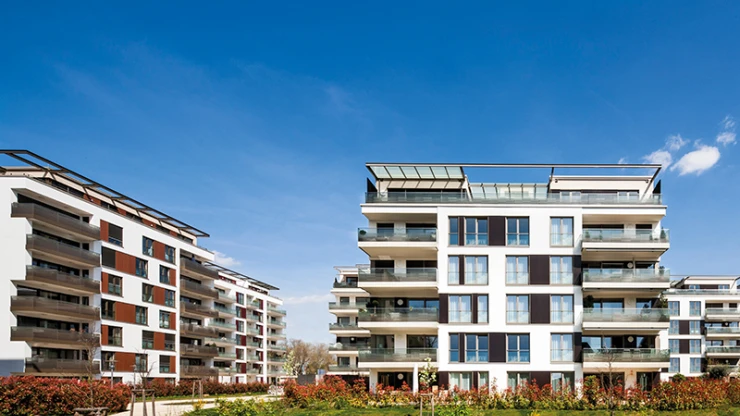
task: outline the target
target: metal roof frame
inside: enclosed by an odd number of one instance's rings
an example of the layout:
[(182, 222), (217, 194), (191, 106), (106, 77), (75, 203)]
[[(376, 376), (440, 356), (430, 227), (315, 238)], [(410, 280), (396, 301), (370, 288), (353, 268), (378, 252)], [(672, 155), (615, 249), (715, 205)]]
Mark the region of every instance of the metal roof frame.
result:
[(207, 267), (208, 267), (233, 278), (246, 281), (262, 287), (268, 290), (279, 290), (279, 288), (253, 278), (225, 267), (209, 261), (206, 261), (202, 263)]

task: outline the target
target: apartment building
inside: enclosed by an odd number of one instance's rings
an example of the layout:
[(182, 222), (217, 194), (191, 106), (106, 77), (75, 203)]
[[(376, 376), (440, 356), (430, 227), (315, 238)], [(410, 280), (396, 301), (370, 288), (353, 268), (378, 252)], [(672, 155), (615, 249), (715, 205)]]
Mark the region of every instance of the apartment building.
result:
[(348, 380), (359, 377), (369, 377), (369, 368), (358, 368), (359, 360), (359, 350), (369, 348), (370, 330), (359, 327), (359, 311), (367, 307), (370, 299), (366, 291), (358, 287), (358, 266), (338, 266), (334, 268), (338, 271), (331, 293), (336, 297), (336, 301), (329, 303), (329, 311), (336, 316), (336, 322), (330, 324), (329, 329), (331, 334), (336, 336), (336, 342), (329, 345), (329, 352), (336, 357), (336, 362), (329, 366), (328, 374), (340, 376)]
[[(637, 383), (647, 387), (667, 373), (672, 362), (667, 337), (671, 319), (662, 293), (671, 287), (669, 271), (659, 261), (670, 246), (670, 232), (661, 225), (667, 211), (662, 199), (658, 165), (384, 164), (370, 162), (366, 199), (360, 207), (368, 225), (358, 230), (358, 247), (368, 255), (368, 265), (342, 269), (332, 291), (338, 301), (330, 306), (338, 321), (329, 328), (337, 338), (337, 370), (343, 367), (369, 373), (370, 385), (415, 385), (414, 373), (429, 358), (439, 370), (439, 383), (465, 389), (494, 383), (501, 389), (536, 379), (537, 384), (575, 385), (587, 375), (607, 376), (631, 386)], [(345, 344), (359, 343), (357, 357), (344, 352)], [(529, 184), (520, 178), (540, 180)]]
[(259, 380), (275, 382), (282, 374), (285, 346), (285, 311), (280, 308), (282, 301), (270, 293), (278, 288), (215, 264), (214, 253), (198, 245), (208, 234), (162, 212), (33, 153), (7, 150), (0, 152), (6, 163), (0, 164), (0, 236), (3, 292), (0, 301), (1, 320), (10, 324), (1, 328), (0, 375), (16, 374), (67, 377), (89, 375), (136, 383), (143, 378), (175, 381), (182, 378), (214, 379), (243, 382)]

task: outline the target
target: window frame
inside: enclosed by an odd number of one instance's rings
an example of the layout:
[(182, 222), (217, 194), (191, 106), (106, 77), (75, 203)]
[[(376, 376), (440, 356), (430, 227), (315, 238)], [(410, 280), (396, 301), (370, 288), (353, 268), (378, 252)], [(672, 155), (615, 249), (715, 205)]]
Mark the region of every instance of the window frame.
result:
[[(448, 246), (460, 246), (459, 241), (459, 217), (448, 217), (449, 219)], [(453, 225), (455, 230), (453, 232)]]
[[(530, 382), (531, 378), (531, 372), (525, 371), (524, 372), (518, 371), (507, 371), (507, 387), (513, 390), (516, 390), (524, 386), (525, 384)], [(514, 385), (511, 384), (512, 375), (515, 375), (515, 381), (516, 381)], [(522, 377), (522, 375), (526, 375), (526, 377)]]
[[(569, 363), (574, 361), (574, 348), (575, 350), (573, 335), (572, 333), (551, 333), (551, 346), (550, 344), (551, 356), (550, 361), (553, 363)], [(571, 347), (570, 349), (564, 348), (554, 349), (555, 338), (558, 337), (561, 345), (565, 345), (565, 341), (569, 336), (569, 340), (568, 342)], [(556, 350), (560, 352), (559, 354), (556, 354)], [(562, 353), (570, 351), (568, 353)], [(556, 355), (558, 359), (556, 359)], [(561, 359), (566, 358), (568, 359)]]
[[(680, 358), (678, 357), (671, 357), (669, 361), (669, 373), (680, 373)], [(675, 366), (674, 368), (674, 364), (675, 362)]]
[[(148, 307), (138, 306), (139, 305), (135, 306), (135, 323), (141, 325), (148, 325)], [(143, 319), (140, 318), (143, 316)]]
[[(108, 290), (107, 294), (111, 295), (122, 296), (123, 286), (123, 278), (120, 276), (108, 274), (108, 286), (107, 290)], [(117, 280), (118, 284), (114, 284)]]
[[(506, 295), (506, 324), (529, 324), (531, 321), (531, 302), (530, 295), (526, 294), (513, 294), (509, 295)], [(509, 297), (515, 297), (516, 299), (515, 305), (516, 309), (514, 310), (509, 310)], [(519, 308), (521, 304), (521, 298), (526, 298), (526, 311)], [(517, 319), (511, 320), (510, 318), (511, 314), (516, 314)], [(519, 319), (520, 316), (526, 316), (526, 323)]]
[[(530, 281), (529, 277), (530, 267), (530, 260), (529, 256), (525, 255), (507, 255), (505, 261), (505, 265), (506, 285), (512, 285), (510, 286), (521, 285), (529, 285)], [(520, 260), (526, 259), (526, 271), (522, 272), (519, 272)], [(514, 260), (513, 264), (515, 271), (511, 272), (509, 271), (510, 259)], [(520, 282), (520, 275), (522, 275), (526, 278), (526, 282)], [(510, 274), (514, 274), (514, 281), (511, 281)]]
[(135, 258), (135, 275), (142, 278), (148, 278), (148, 262), (147, 260), (136, 257)]
[(142, 236), (142, 254), (150, 257), (154, 257), (154, 240), (148, 237), (144, 236)]
[(143, 283), (142, 284), (142, 302), (149, 303), (154, 303), (154, 286), (149, 284)]
[[(110, 223), (108, 223), (108, 235), (107, 242), (114, 245), (121, 247), (123, 247), (123, 228), (117, 225)], [(110, 235), (112, 230), (114, 230), (116, 229), (120, 230), (120, 234), (121, 238), (119, 239), (114, 237)]]
[[(669, 316), (680, 316), (680, 301), (668, 301), (668, 304)], [(675, 307), (675, 314), (674, 311), (674, 305)]]
[[(570, 294), (550, 294), (550, 324), (574, 324), (574, 296)], [(570, 300), (571, 310), (553, 310), (554, 301), (557, 297), (561, 306), (566, 302), (563, 301), (567, 298), (571, 299)], [(558, 316), (570, 318), (566, 320), (560, 320), (554, 319)]]
[(689, 308), (690, 312), (689, 316), (694, 317), (700, 317), (702, 316), (701, 311), (701, 301), (690, 301), (689, 305), (690, 309)]
[[(488, 227), (488, 217), (464, 217), (464, 246), (486, 246), (489, 244)], [(472, 232), (468, 229), (469, 221), (473, 222), (475, 230)], [(484, 223), (483, 230), (481, 232), (481, 223)], [(472, 243), (469, 239), (472, 235), (473, 240)], [(480, 237), (484, 237), (483, 241)]]
[[(476, 297), (477, 307), (477, 324), (489, 324), (489, 295), (478, 294)], [(482, 300), (485, 300), (485, 307), (481, 308), (482, 302), (481, 304)]]
[(689, 321), (689, 335), (701, 335), (701, 321), (696, 320), (693, 320)]
[[(488, 334), (465, 334), (465, 362), (478, 363), (487, 363), (489, 359), (489, 353), (488, 349), (489, 345), (489, 338)], [(470, 343), (471, 339), (475, 341), (475, 348), (471, 348)], [(483, 344), (480, 343), (484, 340)]]
[[(550, 285), (573, 285), (573, 256), (550, 256), (549, 260), (550, 274)], [(558, 271), (553, 271), (553, 260), (558, 259)], [(565, 263), (569, 263), (570, 269), (569, 271), (562, 271), (567, 268), (564, 267)], [(554, 276), (559, 276), (559, 281), (555, 281)], [(570, 261), (564, 261), (565, 259)]]
[[(165, 245), (164, 246), (164, 261), (168, 262), (172, 264), (175, 264), (176, 254), (176, 248), (171, 246)], [(171, 255), (168, 255), (169, 252), (171, 252)]]
[(116, 301), (105, 299), (101, 299), (101, 319), (112, 320), (116, 320)]
[[(449, 363), (460, 363), (460, 346), (459, 339), (460, 333), (449, 333)], [(457, 354), (457, 358), (453, 358), (453, 354)]]
[(677, 320), (670, 320), (669, 323), (668, 335), (678, 335), (680, 330), (679, 327), (679, 321)]
[[(122, 334), (124, 329), (121, 327), (109, 325), (107, 328), (108, 330), (107, 338), (108, 340), (107, 346), (111, 346), (122, 347), (122, 342), (123, 338)], [(111, 340), (116, 340), (115, 342), (111, 342)], [(115, 334), (118, 333), (118, 335)]]
[[(690, 339), (689, 342), (689, 353), (692, 354), (701, 354), (701, 339)], [(697, 348), (693, 347), (697, 346)]]
[[(550, 217), (550, 247), (574, 247), (574, 217)], [(554, 221), (559, 219), (559, 225), (561, 230), (565, 228), (562, 220), (570, 220), (570, 233), (553, 233)], [(556, 239), (556, 236), (561, 237)], [(562, 238), (563, 235), (566, 238)], [(561, 243), (554, 242), (556, 241)], [(565, 240), (565, 242), (561, 241)]]
[[(170, 323), (171, 316), (171, 312), (159, 310), (159, 328), (164, 329), (172, 329)], [(167, 319), (163, 319), (164, 316)]]
[[(530, 231), (529, 217), (506, 217), (506, 246), (519, 247), (526, 247), (530, 246)], [(516, 230), (510, 230), (509, 221), (512, 220), (516, 221)], [(521, 227), (522, 220), (526, 220), (526, 226), (527, 230), (526, 232), (520, 231)], [(515, 237), (515, 241), (513, 244), (511, 241), (511, 237)]]
[[(171, 269), (163, 265), (159, 265), (159, 282), (165, 284), (170, 285), (170, 278), (169, 274)], [(163, 271), (165, 271), (164, 275)]]
[[(457, 294), (455, 295), (449, 295), (448, 306), (448, 323), (472, 323), (472, 304), (473, 296), (471, 295)], [(453, 311), (452, 304), (453, 304), (452, 299), (454, 298), (459, 298), (457, 304), (461, 306), (463, 305), (462, 298), (468, 298), (468, 304), (471, 308), (469, 310), (465, 310), (461, 308)], [(468, 319), (466, 320), (453, 320), (453, 312), (457, 312), (462, 319), (467, 313)]]
[(680, 340), (678, 339), (669, 339), (668, 342), (669, 350), (670, 354), (679, 354), (680, 352)]
[[(553, 391), (557, 392), (566, 387), (568, 391), (573, 391), (575, 384), (575, 372), (561, 371), (550, 372), (550, 384)], [(560, 375), (560, 378), (557, 380), (553, 379), (555, 375)]]
[[(701, 358), (695, 357), (691, 357), (690, 360), (690, 373), (701, 373)], [(699, 364), (697, 365), (695, 367), (695, 364)]]
[[(478, 256), (463, 256), (464, 266), (464, 285), (476, 285), (480, 286), (484, 285), (488, 285), (488, 275), (489, 259), (487, 255), (482, 255)], [(480, 267), (482, 259), (485, 267), (485, 271), (476, 271), (472, 272), (468, 270), (468, 261), (470, 259), (472, 260), (476, 270)], [(468, 280), (469, 272), (472, 277), (471, 281)], [(484, 279), (478, 279), (478, 276), (484, 276)]]
[(172, 290), (166, 289), (164, 291), (164, 300), (165, 306), (171, 307), (175, 308), (177, 303), (176, 298), (176, 292)]
[[(506, 347), (507, 354), (506, 359), (506, 363), (522, 363), (526, 364), (531, 362), (531, 343), (530, 334), (507, 334)], [(521, 347), (522, 341), (526, 337), (528, 346), (525, 350)], [(516, 339), (516, 345), (514, 348), (511, 344), (512, 339)], [(514, 360), (511, 359), (511, 354), (516, 353), (516, 359)], [(522, 355), (526, 353), (526, 361), (523, 360)]]

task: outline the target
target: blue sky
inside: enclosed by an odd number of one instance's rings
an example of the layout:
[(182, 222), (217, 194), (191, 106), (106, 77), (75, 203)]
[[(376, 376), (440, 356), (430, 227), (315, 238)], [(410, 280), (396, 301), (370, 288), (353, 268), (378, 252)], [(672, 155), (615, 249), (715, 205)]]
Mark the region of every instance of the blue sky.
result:
[(289, 336), (329, 342), (327, 303), (335, 266), (363, 262), (363, 254), (356, 247), (356, 227), (365, 224), (358, 208), (364, 193), (367, 161), (462, 162), (671, 162), (662, 178), (669, 210), (664, 225), (672, 229), (672, 247), (663, 262), (676, 273), (739, 274), (740, 224), (736, 211), (740, 171), (734, 121), (740, 114), (739, 2), (587, 2), (569, 1), (556, 5), (534, 2), (498, 3), (373, 2), (365, 7), (345, 2), (248, 5), (243, 3), (127, 3), (125, 8), (97, 2), (40, 5), (21, 2), (5, 5), (0, 18), (0, 54), (0, 147), (28, 148), (211, 233), (202, 244), (229, 257), (224, 261), (241, 271), (280, 286), (289, 312)]

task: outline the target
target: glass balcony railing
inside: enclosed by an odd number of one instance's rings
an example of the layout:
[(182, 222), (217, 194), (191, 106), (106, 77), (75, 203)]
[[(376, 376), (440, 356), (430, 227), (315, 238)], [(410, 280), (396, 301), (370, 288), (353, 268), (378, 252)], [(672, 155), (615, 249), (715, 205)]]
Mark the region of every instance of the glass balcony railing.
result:
[(202, 284), (192, 282), (192, 281), (181, 279), (180, 283), (182, 292), (189, 295), (194, 294), (200, 297), (203, 296), (214, 299), (218, 299), (219, 297), (218, 291), (215, 288), (206, 286)]
[(26, 248), (30, 251), (38, 251), (45, 254), (87, 266), (96, 267), (100, 267), (100, 256), (98, 253), (58, 241), (53, 239), (38, 235), (27, 235), (26, 240)]
[(180, 344), (180, 352), (182, 355), (197, 356), (209, 357), (213, 357), (217, 356), (218, 352), (217, 347), (213, 346), (198, 345), (190, 344)]
[(274, 345), (268, 344), (267, 347), (268, 350), (279, 351), (286, 351), (287, 347), (284, 345)]
[(706, 346), (706, 354), (714, 354), (718, 353), (727, 354), (736, 354), (740, 355), (740, 346)]
[(237, 345), (237, 342), (238, 343), (236, 339), (231, 337), (207, 337), (209, 338), (205, 338), (205, 343), (210, 344), (224, 344)]
[(287, 314), (286, 310), (270, 305), (267, 309), (268, 313), (274, 314), (285, 315)]
[(207, 327), (195, 324), (180, 322), (180, 332), (189, 335), (197, 336), (202, 337), (217, 337), (219, 332), (217, 328)]
[(245, 331), (246, 334), (255, 335), (261, 335), (261, 331), (259, 329), (255, 328), (246, 328)]
[(342, 364), (338, 365), (329, 365), (328, 370), (331, 372), (354, 371), (358, 371), (358, 366), (355, 364)]
[(11, 296), (10, 311), (14, 313), (28, 314), (39, 313), (47, 313), (62, 318), (69, 318), (78, 321), (96, 321), (100, 319), (100, 309), (92, 306), (69, 302), (41, 297), (27, 296)]
[(330, 344), (328, 348), (330, 352), (331, 351), (358, 351), (361, 349), (368, 349), (371, 347), (367, 344), (345, 344), (337, 343), (335, 344)]
[(663, 294), (688, 295), (693, 295), (716, 296), (740, 296), (740, 290), (734, 289), (690, 289), (686, 288), (678, 289), (673, 288), (671, 289), (667, 289)]
[(286, 362), (286, 358), (284, 357), (268, 356), (267, 360), (268, 362), (277, 363), (282, 363)]
[(218, 376), (218, 369), (214, 367), (207, 366), (201, 365), (180, 365), (180, 371), (181, 375), (187, 377), (213, 377)]
[(91, 372), (94, 374), (100, 374), (100, 364), (98, 360), (91, 363), (85, 360), (46, 358), (36, 357), (34, 358), (29, 358), (25, 360), (25, 373), (76, 374), (83, 374)]
[(218, 293), (218, 299), (219, 299), (225, 302), (232, 303), (236, 303), (237, 300), (235, 295), (231, 295), (231, 294), (225, 292), (217, 291)]
[(438, 322), (438, 308), (406, 308), (402, 309), (382, 308), (375, 308), (371, 307), (369, 308), (360, 310), (358, 317), (360, 322)]
[(245, 346), (251, 348), (261, 348), (261, 343), (252, 341), (247, 341)]
[(706, 327), (706, 331), (707, 335), (711, 334), (730, 335), (740, 335), (740, 327)]
[(53, 269), (37, 266), (26, 266), (26, 275), (25, 280), (30, 282), (43, 283), (50, 285), (83, 291), (87, 293), (100, 293), (100, 282), (87, 277), (65, 273)]
[(668, 283), (670, 280), (670, 273), (669, 269), (622, 269), (618, 268), (614, 269), (603, 269), (587, 268), (583, 270), (584, 283), (602, 283), (606, 282), (617, 283)]
[(359, 357), (361, 362), (422, 362), (429, 358), (435, 363), (437, 360), (437, 348), (408, 348), (406, 349), (367, 349), (359, 350)]
[(331, 331), (332, 330), (356, 330), (360, 329), (358, 325), (354, 323), (331, 323), (329, 326)]
[(358, 241), (362, 242), (369, 241), (381, 242), (386, 241), (415, 242), (436, 242), (437, 228), (409, 228), (401, 230), (389, 228), (358, 228)]
[(208, 326), (218, 328), (226, 329), (230, 331), (235, 331), (236, 329), (236, 324), (212, 320), (208, 322)]
[(267, 323), (267, 325), (281, 328), (285, 328), (286, 327), (286, 323), (284, 321), (276, 320), (269, 320)]
[(583, 322), (669, 322), (670, 318), (668, 309), (649, 308), (650, 309), (632, 308), (609, 308), (601, 309), (585, 308), (583, 312)]
[(366, 194), (365, 203), (435, 203), (464, 204), (468, 203), (479, 204), (558, 204), (581, 205), (662, 205), (661, 195), (635, 196), (620, 195), (616, 193), (587, 193), (576, 195), (561, 196), (559, 193), (519, 194), (510, 195), (495, 194), (483, 196), (472, 196), (465, 192), (371, 192)]
[(706, 315), (725, 316), (729, 317), (734, 316), (740, 315), (740, 310), (736, 309), (713, 308), (706, 308), (705, 313)]
[(205, 305), (198, 304), (189, 302), (181, 302), (180, 307), (181, 313), (184, 313), (207, 317), (214, 318), (218, 317), (218, 312), (212, 307)]
[(213, 309), (220, 313), (220, 314), (224, 314), (236, 316), (237, 312), (236, 308), (231, 308), (222, 306), (214, 305)]
[(583, 228), (583, 242), (649, 242), (664, 243), (669, 242), (670, 230), (666, 229), (647, 230), (637, 229), (607, 229)]
[(608, 348), (604, 349), (584, 349), (583, 354), (584, 362), (668, 362), (670, 357), (670, 350), (666, 349), (638, 348), (629, 348), (625, 349), (613, 348)]
[(437, 278), (437, 268), (360, 268), (358, 271), (358, 277), (360, 281), (367, 282), (436, 282)]
[(359, 309), (365, 306), (364, 304), (351, 303), (347, 303), (329, 302), (329, 310), (338, 310), (355, 309)]
[(333, 288), (356, 288), (358, 287), (358, 283), (355, 279), (351, 281), (335, 281), (333, 285)]
[(219, 279), (218, 272), (209, 268), (202, 264), (194, 260), (184, 257), (180, 257), (180, 269), (182, 274), (187, 275), (193, 277), (198, 277), (210, 279)]
[(11, 209), (11, 218), (23, 218), (48, 224), (56, 228), (62, 229), (85, 237), (91, 240), (96, 240), (100, 239), (100, 228), (68, 215), (63, 214), (54, 210), (38, 204), (32, 203), (13, 203)]
[(237, 356), (235, 352), (218, 352), (218, 357), (228, 359), (236, 359)]

